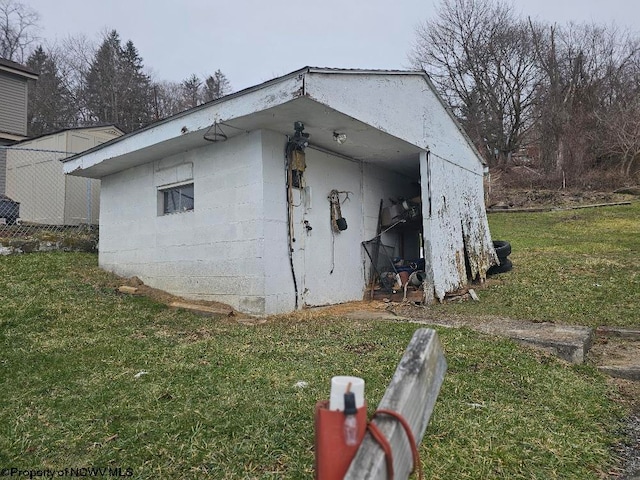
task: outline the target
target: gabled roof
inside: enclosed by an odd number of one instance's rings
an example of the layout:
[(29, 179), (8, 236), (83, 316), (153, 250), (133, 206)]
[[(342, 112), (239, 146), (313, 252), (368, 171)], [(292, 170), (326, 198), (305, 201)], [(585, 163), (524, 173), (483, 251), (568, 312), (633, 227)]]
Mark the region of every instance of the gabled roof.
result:
[(34, 71), (25, 66), (7, 59), (0, 58), (0, 71), (2, 71), (16, 75), (21, 76), (28, 79), (34, 79), (34, 80), (38, 78), (38, 74)]
[[(286, 135), (293, 134), (293, 121), (302, 121), (311, 135), (311, 144), (357, 160), (390, 164), (399, 171), (416, 174), (418, 153), (448, 140), (447, 148), (457, 142), (467, 145), (467, 150), (451, 160), (467, 162), (466, 168), (476, 168), (483, 161), (444, 103), (437, 94), (427, 74), (421, 71), (339, 69), (306, 67), (301, 69), (199, 106), (165, 119), (64, 160), (66, 173), (97, 178), (207, 144), (204, 135), (215, 123), (230, 138), (252, 130), (269, 129)], [(349, 140), (338, 148), (333, 140), (333, 132), (347, 132)], [(453, 132), (456, 137), (455, 141), (442, 139)], [(469, 146), (474, 157), (469, 161)]]

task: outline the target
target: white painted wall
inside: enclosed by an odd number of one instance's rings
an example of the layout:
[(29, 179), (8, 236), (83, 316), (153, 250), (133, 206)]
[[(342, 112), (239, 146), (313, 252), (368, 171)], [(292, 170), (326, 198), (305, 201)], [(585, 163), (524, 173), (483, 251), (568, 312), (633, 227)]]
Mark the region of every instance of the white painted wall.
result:
[[(121, 275), (140, 277), (146, 284), (186, 298), (224, 302), (239, 310), (257, 314), (265, 313), (265, 276), (263, 259), (265, 252), (262, 152), (261, 132), (254, 132), (249, 134), (129, 169), (103, 178), (101, 191), (100, 246), (100, 266)], [(193, 175), (195, 203), (194, 211), (158, 216), (158, 188), (172, 181), (187, 181), (191, 170)]]
[[(423, 161), (421, 165), (423, 197), (423, 215), (425, 246), (426, 255), (431, 256), (431, 275), (435, 296), (442, 301), (447, 292), (454, 291), (468, 283), (468, 272), (472, 279), (484, 280), (488, 267), (496, 261), (495, 252), (492, 245), (484, 204), (482, 176), (448, 162), (437, 156), (430, 155), (427, 161)], [(469, 258), (471, 271), (467, 272), (465, 264), (465, 253)]]
[(482, 166), (467, 138), (456, 124), (432, 89), (424, 76), (414, 74), (383, 74), (369, 75), (342, 73), (316, 73), (312, 72), (305, 77), (305, 92), (312, 98), (341, 112), (358, 119), (381, 130), (432, 152), (439, 152), (455, 164), (482, 175)]
[[(287, 245), (287, 213), (284, 160), (285, 136), (269, 131), (260, 131), (139, 166), (102, 178), (101, 211), (100, 266), (123, 276), (139, 276), (146, 284), (186, 298), (224, 302), (239, 310), (260, 315), (286, 312), (294, 309), (295, 299)], [(362, 299), (365, 283), (362, 241), (375, 234), (379, 199), (406, 193), (410, 180), (382, 169), (311, 149), (307, 150), (307, 168), (305, 179), (312, 192), (310, 203), (296, 207), (294, 257), (300, 305), (322, 305)], [(190, 180), (194, 181), (195, 211), (168, 215), (158, 215), (158, 188)], [(328, 195), (332, 188), (351, 192), (351, 200), (342, 205), (342, 213), (348, 223), (348, 229), (332, 236)], [(335, 245), (335, 266), (331, 274), (331, 245)], [(314, 229), (307, 234), (303, 220), (307, 221)], [(300, 192), (296, 190), (295, 203), (300, 204)]]
[(285, 160), (284, 153), (287, 140), (286, 136), (267, 130), (262, 130), (262, 137), (264, 212), (264, 264), (265, 286), (265, 314), (272, 314), (293, 311), (295, 307), (295, 296), (293, 278), (291, 273), (287, 239), (287, 206)]
[[(295, 224), (296, 240), (294, 247), (299, 290), (301, 294), (302, 304), (312, 306), (332, 304), (361, 299), (364, 287), (362, 257), (360, 243), (363, 239), (364, 229), (362, 210), (362, 181), (361, 164), (310, 148), (306, 152), (305, 184), (311, 188), (311, 202), (298, 201), (298, 196), (294, 196), (294, 203), (302, 203), (296, 210)], [(349, 193), (350, 199), (341, 205), (342, 216), (347, 220), (348, 229), (341, 232), (333, 232), (331, 225), (330, 206), (328, 197), (332, 189)], [(307, 231), (304, 224), (305, 219), (313, 230)], [(341, 200), (346, 197), (342, 193)]]
[[(102, 184), (100, 266), (124, 276), (137, 275), (147, 284), (186, 298), (221, 301), (239, 310), (260, 315), (294, 310), (295, 300), (287, 243), (287, 212), (284, 161), (285, 136), (269, 131), (259, 131), (133, 168), (104, 178)], [(364, 296), (368, 263), (360, 243), (375, 236), (380, 199), (414, 195), (416, 181), (378, 167), (307, 148), (305, 181), (311, 192), (311, 198), (295, 189), (294, 231), (296, 240), (293, 253), (300, 305), (314, 306), (358, 300)], [(490, 239), (482, 205), (482, 177), (432, 156), (429, 161), (430, 182), (424, 188), (431, 196), (431, 216), (425, 219), (425, 237), (428, 241), (435, 294), (439, 298), (466, 283), (464, 238), (477, 249), (473, 253), (487, 265), (491, 259)], [(158, 215), (158, 188), (187, 180), (194, 180), (195, 211), (170, 215)], [(350, 199), (342, 205), (342, 213), (348, 223), (348, 230), (332, 234), (328, 193), (334, 189), (351, 192)], [(389, 232), (382, 243), (398, 246), (398, 233)], [(303, 223), (306, 219), (313, 229), (308, 233)]]
[[(409, 190), (415, 193), (415, 187), (411, 188), (411, 179), (382, 168), (308, 148), (306, 154), (305, 184), (310, 190), (302, 191), (294, 188), (294, 225), (295, 237), (293, 257), (299, 296), (299, 305), (323, 305), (362, 299), (368, 275), (369, 263), (361, 246), (361, 242), (375, 236), (378, 219), (379, 200), (391, 197), (407, 196)], [(262, 131), (265, 223), (265, 314), (292, 311), (295, 306), (294, 286), (290, 267), (287, 240), (287, 211), (284, 162), (285, 136), (269, 131)], [(349, 199), (341, 208), (343, 216), (347, 219), (348, 229), (332, 236), (328, 195), (332, 189), (352, 192)], [(385, 235), (384, 244), (397, 245), (398, 239), (395, 233)], [(313, 229), (308, 233), (303, 223), (306, 219)], [(332, 251), (334, 247), (334, 268), (331, 274)]]
[[(372, 238), (376, 233), (380, 198), (388, 204), (388, 197), (407, 196), (411, 188), (411, 180), (388, 170), (321, 151), (308, 148), (306, 154), (305, 184), (310, 190), (310, 199), (306, 198), (308, 191), (294, 190), (294, 204), (299, 205), (295, 208), (294, 223), (295, 236), (294, 251), (294, 261), (301, 305), (312, 306), (332, 304), (362, 299), (368, 279), (369, 261), (361, 245), (362, 241)], [(331, 226), (329, 196), (332, 189), (349, 193), (349, 198), (341, 206), (341, 215), (347, 220), (348, 230), (334, 233)], [(396, 232), (385, 235), (384, 244), (398, 246), (399, 238)], [(306, 231), (304, 220), (313, 228)]]

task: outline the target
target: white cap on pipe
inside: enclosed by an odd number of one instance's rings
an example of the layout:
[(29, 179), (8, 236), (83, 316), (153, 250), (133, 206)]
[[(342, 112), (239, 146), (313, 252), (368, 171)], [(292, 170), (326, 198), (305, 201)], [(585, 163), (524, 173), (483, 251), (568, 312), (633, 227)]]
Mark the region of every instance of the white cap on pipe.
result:
[(356, 408), (364, 407), (364, 389), (365, 383), (362, 378), (349, 376), (334, 376), (331, 380), (331, 388), (329, 410), (334, 411), (344, 411), (344, 395), (347, 391), (348, 384), (351, 383), (350, 391), (354, 393), (356, 402)]

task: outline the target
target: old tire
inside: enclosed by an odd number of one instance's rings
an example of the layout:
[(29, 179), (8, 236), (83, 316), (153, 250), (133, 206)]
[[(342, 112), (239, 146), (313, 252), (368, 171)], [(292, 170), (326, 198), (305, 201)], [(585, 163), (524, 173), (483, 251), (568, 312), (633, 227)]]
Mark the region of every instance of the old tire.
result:
[(505, 241), (498, 240), (494, 240), (493, 243), (494, 248), (499, 259), (506, 259), (510, 255), (512, 250), (509, 242)]
[(512, 270), (513, 266), (512, 261), (507, 258), (505, 259), (501, 259), (501, 264), (492, 266), (487, 272), (487, 275), (492, 275), (496, 274), (505, 273), (511, 270)]

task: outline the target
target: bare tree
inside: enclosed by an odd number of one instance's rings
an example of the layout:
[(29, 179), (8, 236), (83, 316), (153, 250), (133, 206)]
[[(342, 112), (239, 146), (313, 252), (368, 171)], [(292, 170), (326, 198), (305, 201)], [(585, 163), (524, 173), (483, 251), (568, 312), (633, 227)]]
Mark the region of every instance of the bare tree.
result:
[(603, 115), (599, 116), (600, 123), (606, 135), (607, 142), (601, 145), (600, 152), (603, 156), (611, 158), (619, 165), (620, 173), (629, 179), (640, 167), (640, 99), (636, 98), (626, 103), (620, 102)]
[(618, 55), (609, 60), (603, 89), (605, 93), (596, 112), (597, 128), (594, 140), (597, 146), (597, 153), (619, 166), (621, 174), (626, 178), (631, 178), (640, 168), (640, 40), (633, 37), (627, 37), (627, 41), (620, 46)]
[[(608, 127), (626, 118), (627, 106), (637, 93), (637, 87), (633, 86), (633, 79), (639, 70), (633, 65), (638, 51), (637, 39), (628, 33), (615, 27), (592, 24), (570, 24), (563, 27), (553, 26), (535, 29), (534, 43), (537, 61), (543, 74), (537, 101), (540, 121), (537, 127), (543, 169), (548, 172), (559, 171), (570, 172), (575, 176), (594, 166), (604, 150), (609, 157), (613, 152), (607, 146), (617, 143), (615, 131)], [(606, 118), (609, 125), (604, 124)]]
[(83, 35), (77, 36), (70, 36), (66, 38), (60, 43), (49, 47), (50, 55), (55, 58), (60, 71), (60, 75), (70, 93), (76, 111), (78, 125), (90, 125), (92, 121), (91, 113), (87, 107), (86, 80), (90, 68), (97, 49), (96, 43)]
[(31, 46), (38, 41), (37, 33), (38, 29), (39, 14), (34, 10), (27, 6), (14, 0), (0, 0), (0, 57), (22, 63), (26, 60)]
[(182, 85), (176, 82), (163, 81), (153, 83), (154, 105), (154, 115), (156, 120), (162, 119), (179, 113), (189, 108), (183, 99), (183, 92)]
[(526, 143), (535, 120), (534, 104), (539, 75), (534, 53), (531, 27), (514, 15), (512, 6), (495, 0), (441, 0), (436, 18), (425, 22), (416, 29), (417, 40), (410, 58), (415, 67), (421, 68), (429, 73), (440, 92), (449, 102), (472, 138), (485, 154), (490, 163), (503, 165)]
[(153, 89), (155, 117), (157, 119), (165, 118), (210, 101), (214, 100), (231, 92), (231, 84), (219, 68), (215, 73), (204, 78), (204, 81), (194, 73), (180, 83), (165, 81), (156, 81), (153, 85)]

